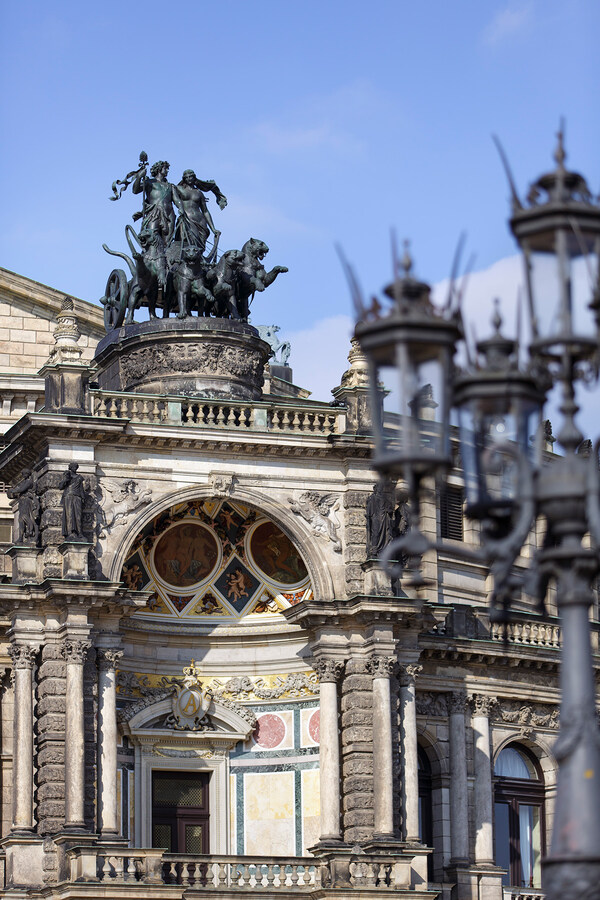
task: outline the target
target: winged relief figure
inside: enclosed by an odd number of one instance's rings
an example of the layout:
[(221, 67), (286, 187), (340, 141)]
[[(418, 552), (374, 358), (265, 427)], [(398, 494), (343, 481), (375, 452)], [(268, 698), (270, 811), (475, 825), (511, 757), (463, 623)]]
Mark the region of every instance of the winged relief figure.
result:
[(337, 535), (340, 524), (337, 514), (339, 507), (339, 499), (334, 495), (328, 494), (320, 495), (315, 491), (306, 491), (296, 500), (289, 497), (289, 501), (293, 513), (305, 519), (315, 532), (325, 539), (331, 541), (335, 552), (341, 553), (342, 549), (341, 538)]
[(104, 513), (103, 533), (115, 526), (125, 524), (130, 516), (139, 508), (151, 502), (152, 493), (151, 489), (140, 490), (138, 483), (132, 479), (117, 482), (106, 478), (102, 482), (103, 500), (102, 505)]

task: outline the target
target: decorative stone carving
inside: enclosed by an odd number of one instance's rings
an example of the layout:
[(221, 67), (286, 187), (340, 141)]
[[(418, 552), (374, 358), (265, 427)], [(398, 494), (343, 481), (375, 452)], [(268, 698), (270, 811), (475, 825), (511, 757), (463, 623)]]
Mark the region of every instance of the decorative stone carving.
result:
[(409, 664), (400, 666), (400, 683), (403, 685), (407, 685), (411, 683), (414, 683), (423, 670), (423, 666), (419, 664)]
[(229, 755), (229, 751), (222, 749), (189, 749), (167, 748), (156, 744), (152, 749), (153, 755), (159, 756), (165, 758), (214, 759), (224, 759)]
[(7, 651), (12, 661), (13, 669), (33, 669), (38, 652), (38, 648), (32, 647), (31, 645), (11, 643), (8, 647)]
[(103, 498), (102, 504), (103, 520), (101, 527), (101, 536), (115, 528), (126, 524), (129, 519), (137, 510), (151, 502), (152, 498), (152, 488), (141, 490), (137, 481), (130, 479), (119, 481), (104, 478), (101, 483)]
[(319, 683), (333, 682), (337, 682), (341, 676), (344, 670), (344, 662), (336, 660), (323, 658), (315, 658), (312, 662), (313, 667), (319, 679)]
[(459, 691), (460, 692), (453, 692), (448, 695), (448, 705), (450, 714), (464, 714), (468, 705), (467, 693)]
[(434, 717), (439, 717), (446, 718), (448, 714), (448, 703), (446, 694), (431, 692), (419, 692), (416, 696), (416, 709), (418, 715)]
[(11, 499), (17, 499), (18, 515), (18, 529), (14, 543), (18, 545), (37, 546), (39, 541), (40, 501), (36, 477), (29, 468), (24, 468), (21, 481), (12, 488), (7, 491), (7, 496)]
[(53, 333), (55, 345), (51, 350), (46, 364), (53, 365), (59, 365), (79, 363), (83, 352), (78, 344), (81, 334), (78, 324), (78, 320), (74, 308), (73, 298), (65, 297), (62, 302), (60, 311), (56, 318), (57, 324)]
[(113, 669), (115, 669), (123, 655), (123, 651), (111, 648), (98, 648), (97, 653), (98, 667), (106, 671)]
[(368, 559), (374, 559), (378, 558), (394, 537), (393, 519), (394, 511), (394, 504), (390, 485), (379, 479), (374, 486), (373, 491), (369, 497), (366, 508), (367, 544), (366, 550)]
[(397, 657), (391, 656), (384, 656), (376, 655), (368, 658), (366, 662), (367, 670), (371, 673), (374, 678), (388, 678), (393, 674), (398, 665)]
[(498, 702), (496, 698), (480, 694), (473, 694), (469, 699), (473, 710), (473, 714), (477, 716), (484, 716), (489, 717), (491, 714), (493, 709)]
[(331, 541), (335, 552), (342, 553), (342, 544), (338, 534), (340, 524), (336, 514), (339, 507), (339, 499), (333, 495), (320, 495), (314, 490), (303, 492), (298, 499), (288, 498), (293, 513), (303, 518), (311, 527), (314, 532), (327, 541)]
[(82, 665), (86, 660), (87, 653), (92, 646), (91, 642), (78, 640), (66, 639), (61, 646), (61, 654), (67, 663), (77, 663)]
[(189, 666), (183, 669), (184, 679), (170, 678), (164, 679), (165, 683), (173, 685), (172, 706), (172, 712), (167, 718), (165, 724), (177, 730), (194, 731), (205, 730), (210, 727), (207, 711), (212, 699), (212, 692), (203, 688), (202, 683), (199, 677), (200, 672), (192, 658)]
[(260, 699), (278, 699), (284, 697), (291, 697), (295, 698), (314, 695), (318, 694), (317, 676), (313, 674), (309, 675), (302, 673), (289, 673), (285, 678), (277, 677), (275, 686), (270, 688), (266, 686), (263, 678), (252, 679), (247, 676), (236, 676), (223, 683), (216, 679), (211, 682), (210, 687), (213, 692), (213, 696), (223, 703), (223, 696), (227, 694), (238, 699), (249, 699), (254, 696)]
[(523, 704), (518, 701), (500, 701), (495, 706), (493, 710), (495, 717), (505, 722), (521, 726), (522, 731), (527, 730), (531, 732), (533, 728), (540, 727), (555, 729), (559, 728), (559, 707), (550, 708), (537, 704), (531, 705)]
[(209, 484), (215, 497), (230, 497), (237, 479), (235, 475), (231, 473), (220, 473), (210, 472), (208, 478)]
[[(264, 326), (256, 326), (261, 339), (270, 345), (272, 352), (272, 362), (277, 365), (286, 366), (288, 365), (291, 349), (291, 344), (287, 341), (280, 341), (276, 334), (280, 331), (280, 326), (274, 325), (266, 325)], [(277, 353), (281, 354), (279, 360), (277, 358)]]

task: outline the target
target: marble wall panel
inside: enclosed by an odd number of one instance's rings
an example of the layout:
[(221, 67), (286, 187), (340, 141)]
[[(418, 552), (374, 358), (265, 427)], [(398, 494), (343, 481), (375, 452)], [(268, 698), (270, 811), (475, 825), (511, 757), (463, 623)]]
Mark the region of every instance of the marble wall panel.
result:
[(294, 855), (296, 851), (295, 846), (295, 797), (293, 772), (273, 772), (269, 773), (246, 773), (244, 780), (244, 792), (245, 850), (247, 854), (268, 855)]
[(301, 771), (301, 790), (302, 838), (302, 855), (306, 855), (309, 848), (315, 845), (319, 839), (320, 833), (320, 803), (319, 780), (319, 769)]
[(319, 708), (316, 706), (300, 710), (301, 716), (301, 734), (300, 747), (315, 747), (319, 745)]

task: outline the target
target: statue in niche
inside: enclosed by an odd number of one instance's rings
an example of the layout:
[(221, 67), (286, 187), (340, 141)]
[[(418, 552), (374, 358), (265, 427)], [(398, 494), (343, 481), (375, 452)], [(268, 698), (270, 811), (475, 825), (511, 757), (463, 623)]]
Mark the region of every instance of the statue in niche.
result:
[[(367, 502), (366, 511), (366, 518), (367, 538), (366, 543), (367, 559), (378, 559), (390, 542), (406, 534), (409, 527), (409, 512), (406, 492), (400, 492), (395, 503), (392, 486), (384, 480), (380, 480), (374, 485), (374, 489)], [(403, 553), (398, 561), (404, 566), (408, 559)]]
[(82, 475), (78, 474), (79, 463), (71, 462), (58, 487), (63, 491), (61, 501), (62, 513), (62, 534), (65, 539), (71, 541), (86, 541), (82, 530), (83, 510), (84, 504), (89, 487)]
[[(268, 272), (264, 267), (263, 260), (269, 248), (264, 242), (251, 237), (240, 250), (229, 250), (218, 259), (217, 255), (220, 232), (215, 226), (207, 204), (206, 192), (213, 192), (221, 211), (227, 204), (227, 199), (214, 181), (199, 179), (191, 168), (185, 170), (179, 183), (174, 185), (168, 181), (169, 164), (163, 160), (156, 162), (147, 173), (148, 156), (142, 151), (139, 168), (113, 183), (113, 200), (118, 200), (131, 183), (133, 193), (143, 195), (143, 210), (133, 215), (134, 221), (142, 219), (139, 235), (130, 225), (126, 226), (126, 237), (133, 257), (102, 245), (107, 253), (126, 259), (132, 276), (129, 280), (124, 270), (116, 269), (111, 272), (101, 302), (104, 307), (105, 326), (108, 331), (133, 322), (134, 311), (148, 305), (151, 318), (156, 318), (156, 308), (161, 306), (164, 319), (174, 310), (178, 318), (185, 319), (194, 314), (247, 321), (251, 302), (256, 292), (262, 292), (273, 283), (278, 275), (288, 271), (286, 267), (276, 266)], [(212, 232), (213, 248), (205, 255), (207, 240)]]
[(39, 536), (40, 501), (37, 490), (37, 479), (29, 468), (24, 468), (22, 475), (22, 479), (14, 488), (7, 490), (7, 497), (18, 500), (18, 531), (15, 544), (25, 546), (38, 546)]

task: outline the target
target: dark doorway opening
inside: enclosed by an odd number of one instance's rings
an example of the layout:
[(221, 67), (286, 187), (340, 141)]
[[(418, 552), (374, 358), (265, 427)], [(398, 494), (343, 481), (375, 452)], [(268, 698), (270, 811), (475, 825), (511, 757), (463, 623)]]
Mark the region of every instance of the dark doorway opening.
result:
[(209, 802), (208, 789), (210, 774), (206, 773), (171, 771), (153, 771), (152, 776), (152, 847), (165, 848), (172, 853), (201, 854), (209, 854)]

